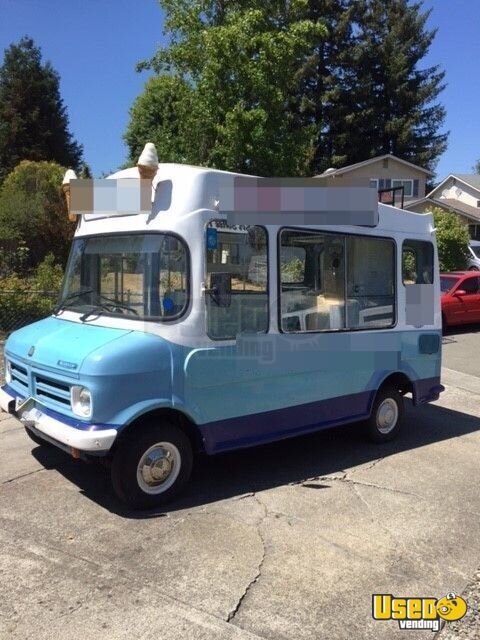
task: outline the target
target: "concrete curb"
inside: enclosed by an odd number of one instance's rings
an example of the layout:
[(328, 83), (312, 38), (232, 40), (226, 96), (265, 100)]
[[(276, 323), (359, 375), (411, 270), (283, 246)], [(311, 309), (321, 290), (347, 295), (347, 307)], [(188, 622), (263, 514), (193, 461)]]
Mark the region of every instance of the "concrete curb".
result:
[(480, 395), (480, 378), (454, 370), (448, 368), (442, 367), (441, 374), (441, 380), (443, 384), (467, 391), (475, 394)]

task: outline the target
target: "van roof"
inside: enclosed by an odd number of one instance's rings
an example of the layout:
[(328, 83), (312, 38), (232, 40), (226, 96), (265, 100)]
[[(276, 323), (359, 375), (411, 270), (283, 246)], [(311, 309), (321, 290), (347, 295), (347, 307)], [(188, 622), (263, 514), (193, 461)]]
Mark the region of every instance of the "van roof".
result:
[[(358, 228), (374, 227), (378, 233), (385, 231), (391, 234), (402, 232), (416, 236), (430, 236), (433, 230), (433, 218), (431, 214), (421, 214), (379, 203), (372, 187), (347, 187), (329, 186), (320, 178), (271, 179), (203, 167), (171, 163), (161, 163), (152, 183), (152, 213), (126, 216), (111, 216), (107, 223), (103, 215), (103, 224), (97, 215), (86, 215), (77, 235), (136, 228), (164, 228), (168, 218), (170, 227), (175, 219), (190, 217), (193, 212), (205, 210), (221, 214), (233, 211), (238, 224), (261, 224), (272, 227), (291, 226), (305, 226), (313, 228), (338, 227), (349, 227), (351, 232)], [(231, 195), (240, 186), (248, 198), (249, 194), (264, 207), (259, 209), (238, 207), (239, 200)], [(113, 173), (108, 179), (139, 178), (137, 166)], [(359, 221), (366, 212), (374, 224), (363, 224), (355, 221), (356, 215)], [(349, 212), (353, 214), (352, 222), (341, 222), (341, 215)], [(255, 192), (256, 188), (263, 193), (261, 199)], [(294, 206), (287, 208), (293, 202)], [(316, 220), (316, 213), (320, 214)]]

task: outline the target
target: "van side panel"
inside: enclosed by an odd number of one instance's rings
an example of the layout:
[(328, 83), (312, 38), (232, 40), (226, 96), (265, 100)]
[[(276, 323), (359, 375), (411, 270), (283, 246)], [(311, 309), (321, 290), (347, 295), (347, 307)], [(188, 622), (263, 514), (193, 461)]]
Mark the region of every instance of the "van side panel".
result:
[[(185, 358), (183, 372), (178, 371), (173, 381), (176, 394), (195, 414), (203, 435), (207, 452), (247, 446), (323, 427), (361, 419), (367, 417), (376, 391), (390, 373), (403, 372), (413, 384), (415, 401), (423, 402), (438, 395), (440, 371), (440, 338), (431, 341), (438, 346), (435, 353), (421, 353), (419, 347), (420, 335), (438, 336), (438, 331), (378, 331), (374, 332), (324, 333), (294, 335), (276, 334), (239, 337), (235, 345), (191, 350)], [(177, 393), (176, 380), (183, 388)]]

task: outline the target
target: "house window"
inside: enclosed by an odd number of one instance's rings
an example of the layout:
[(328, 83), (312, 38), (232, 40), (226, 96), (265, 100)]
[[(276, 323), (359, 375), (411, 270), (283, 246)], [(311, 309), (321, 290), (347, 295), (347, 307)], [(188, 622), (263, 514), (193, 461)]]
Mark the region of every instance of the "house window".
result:
[(402, 187), (403, 185), (404, 191), (404, 196), (407, 197), (411, 197), (413, 194), (413, 180), (411, 179), (396, 179), (392, 180), (392, 187)]
[(470, 235), (470, 238), (474, 240), (479, 240), (480, 238), (480, 225), (472, 224), (468, 226), (468, 227)]
[(378, 190), (379, 186), (379, 180), (374, 178), (369, 180), (369, 186), (374, 188)]

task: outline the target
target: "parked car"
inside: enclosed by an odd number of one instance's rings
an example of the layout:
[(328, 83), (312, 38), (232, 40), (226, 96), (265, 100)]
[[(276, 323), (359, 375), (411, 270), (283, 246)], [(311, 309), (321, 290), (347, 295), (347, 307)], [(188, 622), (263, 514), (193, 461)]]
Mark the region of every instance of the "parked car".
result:
[(480, 322), (480, 273), (473, 271), (459, 272), (445, 273), (440, 275), (441, 291), (441, 299), (442, 321), (444, 329), (448, 326)]
[(469, 244), (469, 264), (468, 269), (474, 271), (480, 271), (480, 241), (472, 240)]

